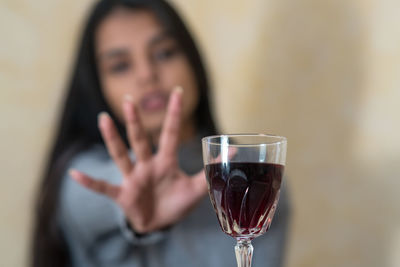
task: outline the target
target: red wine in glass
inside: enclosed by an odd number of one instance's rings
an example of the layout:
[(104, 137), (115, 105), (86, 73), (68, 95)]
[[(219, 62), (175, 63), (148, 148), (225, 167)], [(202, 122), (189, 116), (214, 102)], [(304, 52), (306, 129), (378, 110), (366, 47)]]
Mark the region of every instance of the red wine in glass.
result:
[(216, 135), (202, 138), (203, 159), (210, 198), (216, 213), (220, 225), (223, 231), (237, 240), (235, 251), (238, 267), (251, 267), (253, 248), (251, 241), (256, 237), (265, 233), (271, 224), (279, 197), (282, 177), (286, 160), (287, 138), (280, 136), (261, 134), (231, 134), (227, 135)]
[(279, 195), (284, 166), (279, 164), (251, 162), (228, 162), (226, 163), (215, 163), (206, 165), (205, 169), (208, 181), (210, 198), (216, 212), (220, 226), (225, 233), (237, 239), (243, 237), (252, 239), (266, 232), (270, 225), (275, 210)]

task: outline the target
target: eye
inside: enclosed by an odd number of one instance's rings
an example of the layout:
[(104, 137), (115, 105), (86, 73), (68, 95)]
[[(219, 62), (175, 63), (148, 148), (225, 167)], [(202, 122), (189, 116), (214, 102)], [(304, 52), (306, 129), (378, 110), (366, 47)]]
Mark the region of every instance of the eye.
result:
[(165, 61), (173, 57), (179, 52), (177, 48), (175, 47), (171, 47), (169, 48), (159, 49), (159, 50), (155, 52), (153, 56), (154, 60), (159, 61)]
[(113, 73), (121, 73), (129, 69), (130, 65), (130, 63), (126, 62), (118, 62), (120, 63), (113, 64), (110, 68), (110, 72)]

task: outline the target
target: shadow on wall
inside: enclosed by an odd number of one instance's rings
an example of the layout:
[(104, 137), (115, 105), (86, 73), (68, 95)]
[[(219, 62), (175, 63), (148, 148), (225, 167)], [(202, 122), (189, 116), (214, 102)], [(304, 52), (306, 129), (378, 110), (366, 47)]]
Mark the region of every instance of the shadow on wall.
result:
[(390, 262), (391, 240), (392, 233), (398, 230), (399, 216), (392, 213), (397, 210), (394, 185), (386, 178), (395, 176), (396, 164), (390, 162), (368, 166), (368, 162), (361, 163), (353, 154), (355, 134), (361, 114), (361, 100), (365, 87), (365, 80), (367, 28), (366, 14), (361, 13), (360, 5), (353, 1), (317, 0), (306, 0), (296, 1), (282, 0), (268, 3), (268, 18), (264, 20), (266, 30), (259, 43), (257, 64), (265, 89), (260, 100), (258, 113), (265, 114), (268, 127), (287, 136), (289, 141), (288, 169), (289, 183), (295, 213), (291, 238), (289, 266), (363, 266), (395, 266)]

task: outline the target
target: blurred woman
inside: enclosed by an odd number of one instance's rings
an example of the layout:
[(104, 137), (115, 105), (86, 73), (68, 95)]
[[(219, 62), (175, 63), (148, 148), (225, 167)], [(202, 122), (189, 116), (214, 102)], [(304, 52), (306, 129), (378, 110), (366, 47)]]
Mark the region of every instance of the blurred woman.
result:
[[(36, 209), (36, 223), (34, 231), (32, 266), (194, 266), (232, 266), (236, 265), (232, 247), (232, 240), (220, 230), (209, 199), (205, 197), (207, 190), (202, 164), (200, 138), (217, 133), (209, 107), (209, 87), (203, 63), (193, 40), (184, 24), (175, 11), (167, 2), (159, 0), (102, 0), (95, 5), (87, 21), (71, 81), (40, 191)], [(281, 266), (287, 222), (286, 217), (287, 207), (284, 194), (274, 224), (266, 235), (255, 240), (256, 247), (254, 265)]]

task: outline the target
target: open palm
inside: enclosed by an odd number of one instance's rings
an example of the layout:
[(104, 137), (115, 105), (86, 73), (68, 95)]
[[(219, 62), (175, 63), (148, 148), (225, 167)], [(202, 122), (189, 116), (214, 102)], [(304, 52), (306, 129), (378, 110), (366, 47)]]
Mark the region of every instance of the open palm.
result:
[(123, 182), (119, 185), (113, 185), (103, 181), (95, 179), (77, 170), (70, 170), (71, 176), (82, 185), (94, 191), (105, 195), (111, 198), (121, 207), (134, 230), (139, 233), (145, 233), (164, 228), (180, 220), (197, 204), (207, 191), (207, 187), (203, 171), (191, 177), (185, 174), (179, 167), (177, 161), (177, 150), (179, 142), (182, 102), (182, 90), (173, 90), (168, 105), (167, 112), (160, 137), (158, 153), (152, 155), (150, 145), (135, 106), (129, 99), (125, 100), (123, 105), (128, 141), (136, 156), (135, 163), (130, 159), (128, 150), (118, 133), (112, 119), (105, 112), (99, 116), (99, 127), (109, 153), (123, 175)]

